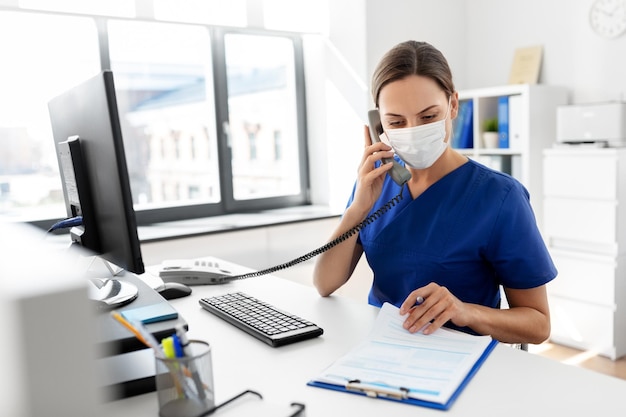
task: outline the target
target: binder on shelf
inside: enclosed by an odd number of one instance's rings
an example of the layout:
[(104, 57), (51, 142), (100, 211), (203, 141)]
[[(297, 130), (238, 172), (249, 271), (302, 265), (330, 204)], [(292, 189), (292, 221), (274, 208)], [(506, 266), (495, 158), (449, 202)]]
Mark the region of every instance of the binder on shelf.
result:
[(459, 110), (453, 129), (452, 143), (451, 144), (453, 148), (462, 149), (473, 148), (473, 100), (464, 100), (459, 102)]
[[(475, 336), (448, 329), (442, 328), (427, 336), (422, 333), (410, 333), (401, 326), (405, 316), (400, 316), (398, 308), (386, 302), (380, 311), (372, 331), (367, 339), (327, 368), (315, 378), (307, 383), (311, 386), (443, 410), (448, 410), (482, 365), (498, 342), (487, 336)], [(409, 368), (412, 372), (404, 372)]]
[(498, 99), (498, 126), (499, 148), (509, 148), (509, 96), (499, 96)]
[(513, 150), (521, 150), (522, 146), (522, 136), (523, 121), (522, 95), (513, 95), (509, 97), (509, 101), (508, 105), (509, 109), (509, 148)]

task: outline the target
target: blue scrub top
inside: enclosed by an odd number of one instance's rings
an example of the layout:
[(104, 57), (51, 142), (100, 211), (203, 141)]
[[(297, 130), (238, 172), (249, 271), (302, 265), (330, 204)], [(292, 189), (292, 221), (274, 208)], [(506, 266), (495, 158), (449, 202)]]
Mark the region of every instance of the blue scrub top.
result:
[[(358, 241), (362, 246), (368, 262), (375, 275), (368, 299), (370, 304), (380, 307), (384, 301), (400, 306), (411, 291), (433, 282), (446, 287), (461, 301), (497, 308), (500, 304), (499, 285), (516, 289), (528, 289), (546, 284), (556, 276), (557, 272), (537, 227), (528, 192), (519, 182), (510, 176), (488, 168), (474, 161), (470, 160), (432, 185), (416, 199), (412, 199), (407, 186), (403, 189), (403, 199), (383, 215), (360, 231)], [(400, 188), (387, 175), (382, 193), (372, 212), (379, 209), (400, 192)]]

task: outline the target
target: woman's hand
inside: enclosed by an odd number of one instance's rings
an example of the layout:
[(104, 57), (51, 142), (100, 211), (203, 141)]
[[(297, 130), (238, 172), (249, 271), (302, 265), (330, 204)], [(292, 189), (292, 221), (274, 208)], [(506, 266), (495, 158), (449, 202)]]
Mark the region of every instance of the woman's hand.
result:
[(392, 167), (392, 163), (383, 163), (376, 169), (375, 164), (383, 158), (393, 158), (393, 153), (390, 146), (382, 142), (377, 142), (372, 144), (369, 133), (369, 129), (366, 125), (364, 130), (365, 146), (361, 162), (358, 169), (357, 185), (355, 192), (355, 196), (351, 207), (359, 207), (365, 213), (369, 212), (380, 195), (385, 175)]
[(418, 289), (410, 293), (401, 306), (400, 313), (402, 315), (409, 313), (409, 316), (405, 320), (403, 327), (413, 334), (423, 328), (423, 334), (431, 334), (450, 320), (456, 325), (462, 327), (467, 325), (467, 316), (468, 309), (466, 305), (452, 294), (447, 288), (434, 283), (431, 283), (426, 286)]
[(494, 339), (507, 343), (541, 343), (549, 337), (550, 331), (550, 317), (545, 285), (528, 289), (515, 289), (505, 288), (509, 308), (505, 309), (493, 308), (471, 303), (464, 303), (450, 293), (448, 289), (431, 282), (423, 287), (412, 291), (401, 305), (400, 314), (409, 314), (403, 325), (405, 329), (413, 333), (423, 329), (423, 334), (431, 334), (449, 321), (460, 327), (469, 327), (478, 334), (491, 335)]

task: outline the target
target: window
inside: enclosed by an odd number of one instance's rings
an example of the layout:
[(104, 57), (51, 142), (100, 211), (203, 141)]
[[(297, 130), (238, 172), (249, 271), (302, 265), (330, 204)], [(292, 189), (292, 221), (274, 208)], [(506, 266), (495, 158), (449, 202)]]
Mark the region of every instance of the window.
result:
[(274, 143), (274, 159), (279, 162), (282, 158), (282, 138), (281, 131), (276, 129), (273, 133)]
[(95, 75), (100, 69), (97, 31), (94, 19), (81, 17), (4, 11), (0, 15), (0, 55), (2, 59), (2, 76), (0, 80), (0, 156), (0, 215), (20, 221), (65, 217), (65, 211), (61, 191), (61, 185), (48, 114), (47, 101), (85, 79)]
[[(54, 220), (66, 216), (47, 107), (50, 99), (98, 73), (102, 68), (110, 68), (114, 73), (119, 111), (137, 219), (139, 224), (207, 216), (231, 212), (282, 207), (307, 203), (308, 178), (306, 156), (302, 45), (298, 35), (267, 31), (219, 28), (201, 24), (185, 24), (106, 17), (114, 12), (83, 9), (80, 13), (102, 14), (106, 16), (84, 16), (0, 10), (0, 53), (3, 57), (3, 75), (0, 80), (0, 139), (3, 151), (0, 155), (0, 216), (47, 226)], [(57, 1), (57, 10), (71, 9), (71, 2)], [(32, 0), (22, 7), (45, 7), (45, 3)], [(116, 16), (126, 16), (129, 9), (123, 8)], [(241, 8), (241, 1), (232, 6)]]
[[(293, 62), (293, 48), (288, 40), (249, 35), (229, 34), (225, 38), (226, 54), (226, 66), (228, 85), (228, 105), (232, 153), (234, 199), (243, 200), (260, 196), (264, 197), (299, 193), (299, 175), (285, 175), (289, 172), (298, 172), (297, 147), (291, 147), (291, 157), (285, 162), (295, 164), (285, 169), (279, 164), (275, 164), (272, 139), (275, 131), (285, 131), (287, 136), (297, 137), (297, 125)], [(254, 174), (261, 170), (265, 173), (261, 177)]]
[[(299, 75), (301, 71), (296, 64), (302, 60), (296, 57), (301, 53), (301, 46), (293, 39), (288, 37), (237, 33), (226, 33), (223, 37), (226, 88), (223, 92), (227, 97), (227, 113), (224, 117), (229, 155), (225, 162), (230, 163), (232, 175), (231, 193), (225, 196), (227, 207), (237, 208), (256, 200), (258, 204), (274, 205), (279, 201), (304, 201), (306, 186), (306, 163), (303, 138), (304, 112)], [(280, 137), (280, 158), (276, 158), (277, 136)]]
[(220, 177), (215, 124), (215, 99), (213, 93), (211, 38), (208, 28), (200, 26), (147, 22), (113, 20), (108, 22), (108, 33), (110, 64), (115, 78), (117, 98), (134, 202), (139, 218), (141, 211), (162, 209), (176, 205), (212, 204), (220, 202)]

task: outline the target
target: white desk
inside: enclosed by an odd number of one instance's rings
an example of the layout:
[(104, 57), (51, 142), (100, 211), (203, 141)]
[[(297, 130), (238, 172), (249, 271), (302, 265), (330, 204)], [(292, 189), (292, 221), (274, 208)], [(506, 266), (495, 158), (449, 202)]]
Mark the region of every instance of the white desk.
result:
[[(364, 338), (370, 330), (378, 311), (375, 307), (349, 299), (333, 296), (322, 299), (313, 288), (270, 276), (264, 276), (217, 286), (194, 287), (191, 296), (170, 302), (188, 322), (190, 337), (207, 341), (213, 346), (214, 379), (216, 392), (216, 402), (220, 403), (246, 389), (253, 389), (262, 394), (266, 401), (278, 404), (288, 404), (293, 401), (306, 403), (306, 416), (428, 416), (441, 416), (445, 413), (450, 416), (518, 416), (584, 414), (626, 416), (626, 381), (561, 363), (499, 344), (447, 413), (446, 412), (307, 386), (309, 380)], [(202, 309), (198, 303), (198, 298), (230, 292), (240, 290), (315, 322), (324, 329), (324, 335), (315, 339), (277, 348), (266, 345)], [(155, 392), (104, 404), (104, 411), (109, 416), (158, 417), (157, 399)]]

